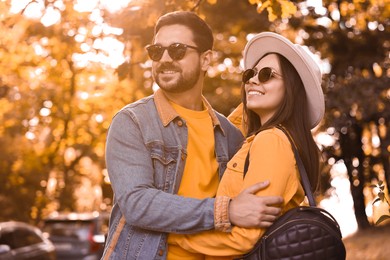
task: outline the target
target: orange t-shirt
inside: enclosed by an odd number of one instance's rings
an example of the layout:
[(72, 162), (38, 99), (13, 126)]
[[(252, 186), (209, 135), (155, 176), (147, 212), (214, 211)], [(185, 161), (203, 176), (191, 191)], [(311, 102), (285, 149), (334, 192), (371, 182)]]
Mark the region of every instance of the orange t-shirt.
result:
[[(188, 197), (201, 199), (211, 197), (215, 197), (219, 185), (218, 166), (215, 155), (214, 138), (214, 131), (211, 117), (207, 109), (200, 111), (196, 111), (187, 109), (171, 102), (173, 107), (186, 122), (188, 130), (187, 158), (181, 182), (178, 191), (178, 195)], [(193, 260), (204, 259), (203, 255), (187, 251), (178, 245), (182, 239), (185, 239), (185, 235), (173, 234), (169, 234), (168, 239), (168, 254), (167, 259), (174, 259)]]

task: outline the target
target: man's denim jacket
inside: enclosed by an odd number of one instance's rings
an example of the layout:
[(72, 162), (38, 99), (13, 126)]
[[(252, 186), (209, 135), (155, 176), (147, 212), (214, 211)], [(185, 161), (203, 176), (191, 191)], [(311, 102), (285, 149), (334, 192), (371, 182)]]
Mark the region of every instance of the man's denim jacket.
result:
[[(180, 184), (187, 155), (187, 143), (188, 131), (185, 122), (172, 107), (163, 93), (160, 89), (155, 94), (128, 105), (116, 114), (113, 120), (108, 133), (106, 151), (106, 159), (108, 172), (114, 193), (114, 203), (110, 219), (110, 226), (103, 257), (105, 259), (165, 259), (167, 251), (167, 233), (189, 234), (207, 230), (214, 229), (214, 198), (207, 198), (202, 200), (184, 197), (176, 195)], [(225, 117), (214, 111), (204, 98), (204, 101), (210, 112), (214, 128), (216, 158), (219, 164), (219, 177), (221, 178), (227, 163), (242, 144), (243, 136)]]

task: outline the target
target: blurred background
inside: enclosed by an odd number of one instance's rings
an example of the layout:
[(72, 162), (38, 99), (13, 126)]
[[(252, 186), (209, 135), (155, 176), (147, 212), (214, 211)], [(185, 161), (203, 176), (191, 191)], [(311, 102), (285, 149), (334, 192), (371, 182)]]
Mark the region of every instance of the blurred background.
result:
[[(80, 219), (73, 213), (87, 213), (99, 218), (99, 234), (105, 234), (113, 195), (104, 162), (106, 133), (114, 114), (124, 105), (151, 94), (156, 88), (151, 76), (151, 64), (144, 47), (152, 41), (153, 27), (158, 17), (167, 12), (177, 10), (195, 11), (211, 25), (215, 36), (214, 59), (205, 84), (204, 94), (217, 111), (227, 115), (240, 103), (240, 82), (242, 70), (242, 52), (246, 43), (254, 34), (264, 31), (280, 33), (296, 43), (307, 45), (316, 58), (323, 72), (323, 88), (326, 98), (326, 116), (313, 133), (323, 154), (321, 187), (317, 195), (319, 205), (333, 214), (337, 219), (346, 238), (388, 223), (389, 206), (386, 202), (390, 180), (390, 27), (390, 0), (384, 0), (322, 0), (293, 1), (285, 0), (69, 0), (0, 0), (0, 221), (16, 220), (44, 229), (49, 219), (67, 213), (62, 219)], [(381, 216), (384, 221), (379, 225), (375, 224)], [(372, 186), (382, 182), (381, 189)]]

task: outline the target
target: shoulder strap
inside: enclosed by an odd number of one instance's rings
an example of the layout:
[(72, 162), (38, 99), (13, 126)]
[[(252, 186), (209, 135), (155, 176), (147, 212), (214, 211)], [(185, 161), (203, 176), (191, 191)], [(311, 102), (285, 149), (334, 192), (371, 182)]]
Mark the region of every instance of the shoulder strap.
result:
[[(296, 146), (291, 136), (287, 130), (282, 126), (278, 125), (276, 127), (285, 133), (285, 134), (288, 138), (291, 144), (297, 164), (301, 178), (301, 183), (303, 187), (308, 200), (311, 207), (316, 207), (316, 204), (313, 193), (312, 194), (310, 182), (307, 175), (304, 165), (301, 159)], [(249, 160), (250, 152), (248, 151), (245, 162), (244, 167), (244, 171), (243, 176), (245, 177), (247, 171), (249, 166)]]

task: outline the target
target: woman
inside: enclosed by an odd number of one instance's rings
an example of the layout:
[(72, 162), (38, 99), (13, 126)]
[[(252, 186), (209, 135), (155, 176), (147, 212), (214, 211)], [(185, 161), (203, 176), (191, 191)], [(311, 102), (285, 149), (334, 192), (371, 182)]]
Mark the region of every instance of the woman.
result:
[[(243, 75), (242, 99), (243, 103), (243, 124), (247, 138), (242, 147), (229, 163), (226, 171), (219, 186), (217, 196), (227, 196), (233, 198), (243, 189), (257, 182), (269, 180), (271, 185), (257, 194), (262, 196), (279, 195), (284, 198), (283, 212), (298, 206), (303, 202), (304, 194), (291, 145), (283, 131), (277, 127), (281, 126), (287, 130), (292, 137), (299, 151), (307, 172), (313, 189), (317, 187), (319, 172), (319, 152), (310, 131), (321, 121), (324, 114), (324, 99), (321, 87), (321, 74), (318, 66), (310, 55), (301, 46), (293, 44), (287, 39), (275, 33), (265, 32), (257, 35), (248, 42), (244, 51), (244, 65), (246, 69)], [(188, 235), (177, 241), (178, 245), (189, 252), (207, 255), (206, 260), (219, 256), (223, 259), (231, 259), (235, 256), (241, 255), (249, 251), (264, 233), (266, 229), (248, 229), (236, 227), (231, 227), (230, 232), (208, 231), (194, 235)], [(223, 208), (216, 205), (216, 215), (227, 215), (227, 207)], [(249, 168), (243, 177), (245, 162), (249, 152)]]

